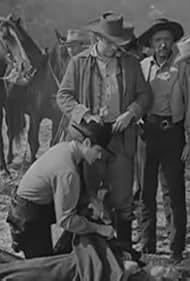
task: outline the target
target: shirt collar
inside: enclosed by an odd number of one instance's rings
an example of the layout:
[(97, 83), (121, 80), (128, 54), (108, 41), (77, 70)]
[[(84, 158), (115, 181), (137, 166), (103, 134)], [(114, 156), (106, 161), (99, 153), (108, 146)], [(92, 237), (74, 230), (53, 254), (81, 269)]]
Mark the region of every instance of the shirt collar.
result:
[(72, 140), (70, 143), (71, 151), (74, 163), (77, 165), (80, 163), (83, 157), (82, 158), (82, 154), (78, 146), (78, 145), (77, 141)]
[(153, 56), (155, 55), (151, 56), (150, 63), (154, 65), (155, 65), (160, 68), (160, 69), (164, 67), (168, 67), (172, 64), (174, 59), (174, 54), (172, 50), (171, 54), (167, 60), (162, 64), (161, 65), (159, 64), (158, 63), (155, 56)]

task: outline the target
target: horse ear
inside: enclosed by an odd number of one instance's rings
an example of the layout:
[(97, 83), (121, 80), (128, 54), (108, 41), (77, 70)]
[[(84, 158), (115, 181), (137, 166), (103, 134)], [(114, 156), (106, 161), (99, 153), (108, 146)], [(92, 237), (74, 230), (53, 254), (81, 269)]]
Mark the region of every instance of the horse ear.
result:
[(19, 25), (23, 24), (22, 23), (22, 21), (21, 17), (19, 17), (16, 19), (16, 23)]
[(66, 38), (56, 29), (55, 28), (55, 33), (58, 41), (60, 44), (64, 44), (66, 40)]
[(14, 14), (8, 14), (7, 19), (8, 20), (12, 21), (14, 16), (12, 15)]
[(21, 17), (16, 16), (18, 15), (12, 14), (10, 14), (7, 16), (7, 20), (9, 20), (13, 22), (14, 23), (21, 25), (22, 21)]

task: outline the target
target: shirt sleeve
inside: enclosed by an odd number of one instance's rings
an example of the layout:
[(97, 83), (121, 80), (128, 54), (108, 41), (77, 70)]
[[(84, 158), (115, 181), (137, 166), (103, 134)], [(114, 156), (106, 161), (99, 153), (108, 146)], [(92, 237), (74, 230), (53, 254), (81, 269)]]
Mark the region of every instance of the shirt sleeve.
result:
[(72, 120), (78, 123), (80, 123), (81, 120), (85, 114), (85, 113), (89, 112), (89, 110), (85, 105), (78, 103), (77, 98), (78, 94), (79, 82), (79, 76), (77, 72), (76, 67), (77, 62), (73, 59), (71, 59), (69, 63), (65, 74), (62, 80), (59, 90), (58, 89), (56, 100), (57, 98), (57, 103), (61, 111), (66, 115), (69, 120)]
[(80, 180), (78, 175), (74, 173), (69, 173), (62, 176), (58, 176), (56, 180), (56, 189), (54, 197), (55, 207), (56, 216), (58, 224), (66, 230), (75, 233), (79, 234), (96, 233), (100, 232), (101, 225), (88, 221), (85, 217), (77, 214), (77, 205), (79, 200), (80, 192)]

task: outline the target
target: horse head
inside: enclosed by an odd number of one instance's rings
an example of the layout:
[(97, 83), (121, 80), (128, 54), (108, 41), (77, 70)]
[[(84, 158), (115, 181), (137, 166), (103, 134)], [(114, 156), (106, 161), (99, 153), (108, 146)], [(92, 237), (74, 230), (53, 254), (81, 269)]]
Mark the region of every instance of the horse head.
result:
[(56, 42), (54, 46), (49, 52), (49, 65), (52, 75), (57, 81), (56, 83), (59, 85), (66, 70), (70, 57), (67, 49), (65, 45), (65, 42), (66, 38), (57, 30), (55, 30), (56, 38)]
[(21, 18), (15, 18), (11, 15), (6, 18), (0, 20), (0, 39), (4, 46), (6, 46), (7, 54), (5, 55), (7, 62), (8, 66), (6, 76), (7, 81), (13, 84), (23, 85), (27, 84), (35, 70), (40, 65), (42, 58), (42, 52), (40, 49), (32, 39), (27, 33), (22, 24)]

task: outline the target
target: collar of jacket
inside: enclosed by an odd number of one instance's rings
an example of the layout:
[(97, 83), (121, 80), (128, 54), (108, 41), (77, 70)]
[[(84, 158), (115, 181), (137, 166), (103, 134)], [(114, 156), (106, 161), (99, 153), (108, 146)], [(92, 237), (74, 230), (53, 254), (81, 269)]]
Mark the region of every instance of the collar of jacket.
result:
[(158, 63), (156, 59), (155, 55), (150, 56), (149, 59), (150, 64), (155, 65), (160, 68), (162, 68), (168, 66), (168, 67), (172, 65), (174, 61), (176, 54), (172, 51), (168, 59), (162, 64), (161, 65), (159, 64)]

